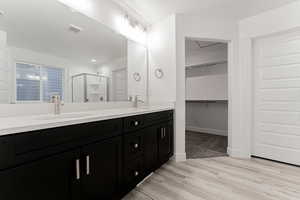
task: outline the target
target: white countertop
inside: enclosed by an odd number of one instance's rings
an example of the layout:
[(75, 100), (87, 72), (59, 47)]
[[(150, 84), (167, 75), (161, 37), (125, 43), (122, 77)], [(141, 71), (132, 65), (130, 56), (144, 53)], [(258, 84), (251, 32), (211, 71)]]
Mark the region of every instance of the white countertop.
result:
[[(38, 115), (17, 117), (4, 117), (0, 118), (0, 136), (8, 135), (18, 133), (51, 128), (65, 126), (84, 123), (119, 118), (136, 115), (169, 110), (175, 109), (171, 106), (164, 106), (158, 105), (156, 106), (151, 106), (135, 108), (129, 108), (107, 109), (99, 110), (82, 112), (66, 113), (56, 116), (52, 114), (46, 115)], [(64, 116), (68, 116), (65, 119)]]

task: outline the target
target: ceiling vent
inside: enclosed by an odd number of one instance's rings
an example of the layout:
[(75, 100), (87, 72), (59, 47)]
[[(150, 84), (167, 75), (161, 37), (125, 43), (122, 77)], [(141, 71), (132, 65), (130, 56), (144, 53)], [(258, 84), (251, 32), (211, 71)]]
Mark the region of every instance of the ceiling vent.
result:
[(69, 29), (71, 32), (78, 33), (82, 31), (82, 28), (74, 25), (72, 24), (70, 24)]

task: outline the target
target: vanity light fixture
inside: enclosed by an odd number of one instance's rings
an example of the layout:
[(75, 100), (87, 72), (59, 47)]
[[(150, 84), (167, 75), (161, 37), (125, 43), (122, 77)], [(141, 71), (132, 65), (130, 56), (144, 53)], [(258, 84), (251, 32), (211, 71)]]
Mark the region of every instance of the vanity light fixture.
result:
[(138, 29), (143, 32), (146, 32), (147, 30), (147, 28), (146, 28), (140, 23), (136, 20), (132, 18), (127, 14), (125, 15), (125, 19), (130, 26), (134, 29)]
[(92, 64), (93, 63), (96, 63), (98, 61), (95, 59), (91, 59)]

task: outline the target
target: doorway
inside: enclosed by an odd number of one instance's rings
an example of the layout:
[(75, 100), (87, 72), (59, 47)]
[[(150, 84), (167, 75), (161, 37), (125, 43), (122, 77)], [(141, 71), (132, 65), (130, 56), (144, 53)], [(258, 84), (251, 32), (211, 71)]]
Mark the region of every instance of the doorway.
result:
[(185, 42), (185, 50), (186, 62), (185, 64), (186, 76), (186, 153), (188, 159), (204, 158), (212, 157), (227, 156), (228, 136), (228, 44), (223, 42), (215, 41), (207, 41), (187, 38)]

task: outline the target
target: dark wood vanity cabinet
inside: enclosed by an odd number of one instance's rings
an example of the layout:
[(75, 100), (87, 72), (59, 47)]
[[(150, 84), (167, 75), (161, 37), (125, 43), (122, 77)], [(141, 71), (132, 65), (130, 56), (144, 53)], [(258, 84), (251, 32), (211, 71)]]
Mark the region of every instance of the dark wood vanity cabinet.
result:
[(173, 111), (167, 111), (110, 120), (69, 126), (17, 134), (6, 137), (0, 137), (0, 200), (41, 200), (110, 200), (119, 199), (133, 188), (148, 175), (157, 169), (171, 157), (173, 153)]
[(15, 193), (15, 188), (14, 183), (15, 181), (14, 176), (15, 178), (14, 171), (15, 170), (9, 169), (1, 171), (0, 172), (0, 199), (6, 200), (16, 200)]
[(171, 156), (172, 156), (173, 152), (173, 122), (169, 121), (169, 122), (164, 123), (159, 127), (158, 134), (158, 159), (159, 165), (161, 165), (168, 161)]
[[(76, 159), (79, 159), (80, 157), (79, 151), (72, 151), (63, 153), (42, 159), (26, 164), (19, 166), (14, 169), (14, 176), (15, 181), (14, 186), (14, 192), (16, 196), (16, 199), (33, 200), (43, 199), (44, 200), (50, 200), (57, 199), (55, 200), (79, 199), (80, 183), (76, 176)], [(12, 200), (12, 198), (8, 198), (7, 200)]]
[(158, 136), (159, 126), (155, 125), (157, 126), (152, 126), (145, 129), (144, 136), (145, 142), (144, 161), (145, 169), (146, 173), (150, 173), (158, 168), (159, 164), (158, 155)]
[(107, 199), (116, 199), (121, 186), (121, 176), (122, 172), (121, 157), (121, 152), (122, 144), (121, 137), (117, 137), (106, 141), (97, 143), (87, 146), (82, 149), (82, 166), (81, 193), (82, 199), (92, 200)]

